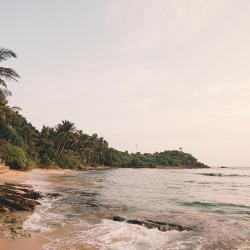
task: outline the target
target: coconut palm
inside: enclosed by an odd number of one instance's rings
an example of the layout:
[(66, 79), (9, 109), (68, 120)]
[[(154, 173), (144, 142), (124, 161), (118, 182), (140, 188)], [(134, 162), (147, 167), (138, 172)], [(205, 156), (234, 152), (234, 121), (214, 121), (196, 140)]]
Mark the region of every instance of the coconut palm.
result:
[[(18, 81), (16, 80), (20, 77), (19, 76), (13, 69), (4, 67), (0, 67), (0, 122), (5, 122), (9, 119), (8, 118), (16, 114), (19, 110), (19, 108), (15, 107), (11, 107), (7, 106), (8, 102), (6, 98), (7, 95), (11, 95), (11, 93), (7, 88), (6, 80), (13, 80)], [(0, 62), (5, 61), (10, 58), (15, 58), (17, 57), (15, 53), (11, 50), (2, 48), (0, 48)]]
[(0, 122), (10, 122), (12, 118), (14, 118), (19, 111), (21, 111), (21, 109), (20, 108), (15, 106), (11, 107), (8, 104), (7, 98), (6, 97), (4, 93), (3, 93), (0, 88)]
[(53, 164), (54, 156), (55, 158), (55, 153), (53, 137), (55, 130), (54, 132), (54, 128), (43, 126), (43, 127), (39, 135), (39, 139), (37, 145), (39, 150), (38, 153), (40, 157), (40, 163), (43, 165), (47, 166), (51, 164)]
[(74, 124), (69, 121), (65, 120), (63, 120), (62, 123), (57, 125), (56, 130), (56, 141), (57, 146), (56, 150), (57, 154), (57, 158), (61, 158), (60, 157), (64, 151), (65, 147), (68, 146), (73, 146), (76, 142), (77, 137), (76, 134), (76, 129)]
[[(0, 89), (3, 94), (8, 95), (12, 93), (9, 90), (8, 92), (6, 81), (11, 80), (13, 80), (18, 81), (16, 80), (20, 77), (19, 76), (16, 71), (10, 68), (2, 67), (0, 67)], [(5, 61), (10, 58), (16, 58), (17, 56), (13, 51), (8, 49), (0, 48), (0, 62)]]

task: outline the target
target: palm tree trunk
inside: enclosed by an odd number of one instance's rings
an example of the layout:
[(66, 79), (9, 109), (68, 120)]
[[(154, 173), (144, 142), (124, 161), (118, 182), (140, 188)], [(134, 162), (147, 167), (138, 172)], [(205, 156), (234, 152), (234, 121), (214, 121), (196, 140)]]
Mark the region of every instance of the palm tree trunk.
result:
[(65, 140), (60, 151), (58, 155), (58, 159), (59, 159), (64, 150), (65, 146), (67, 142), (67, 140)]

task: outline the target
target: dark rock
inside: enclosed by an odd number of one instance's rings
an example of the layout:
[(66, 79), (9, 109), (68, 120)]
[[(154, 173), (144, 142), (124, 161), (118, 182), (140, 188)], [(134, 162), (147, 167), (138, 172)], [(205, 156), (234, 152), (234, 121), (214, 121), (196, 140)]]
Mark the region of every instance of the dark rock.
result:
[(159, 221), (150, 220), (136, 219), (138, 218), (129, 219), (124, 217), (118, 216), (113, 216), (113, 220), (115, 221), (122, 222), (126, 222), (126, 223), (138, 225), (143, 226), (149, 229), (157, 228), (158, 230), (163, 232), (168, 231), (176, 230), (179, 231), (189, 231), (194, 230), (194, 228), (186, 226), (184, 226), (172, 223), (168, 223)]
[(113, 219), (114, 221), (123, 222), (127, 220), (123, 217), (119, 216), (113, 216)]
[(55, 198), (63, 196), (62, 195), (58, 193), (47, 193), (46, 196), (48, 197)]
[(32, 191), (24, 195), (26, 198), (32, 199), (36, 200), (42, 198), (43, 196), (40, 192), (34, 191)]
[(38, 199), (42, 197), (43, 197), (41, 193), (34, 191), (31, 186), (22, 184), (16, 184), (6, 183), (0, 185), (0, 212), (17, 211), (30, 211), (34, 210), (36, 206), (40, 204), (37, 200)]
[(23, 188), (32, 189), (32, 186), (28, 184), (21, 184), (9, 183), (7, 182), (3, 185), (8, 186), (13, 186), (17, 188)]

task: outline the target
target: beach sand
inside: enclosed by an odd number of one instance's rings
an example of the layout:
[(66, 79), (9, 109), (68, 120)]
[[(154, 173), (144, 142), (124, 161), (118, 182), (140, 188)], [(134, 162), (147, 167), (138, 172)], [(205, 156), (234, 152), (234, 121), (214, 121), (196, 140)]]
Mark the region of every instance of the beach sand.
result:
[(42, 246), (48, 242), (48, 241), (37, 234), (35, 234), (30, 237), (18, 239), (0, 239), (0, 250), (40, 250), (44, 248)]
[[(8, 233), (8, 220), (5, 224), (6, 217), (13, 219), (17, 222), (13, 222), (19, 225), (31, 212), (16, 212), (14, 213), (4, 213), (0, 214), (0, 229), (3, 229), (0, 235), (0, 250), (12, 250), (16, 249), (21, 250), (39, 250), (43, 249), (43, 245), (50, 242), (48, 240), (38, 233), (31, 234), (25, 233), (21, 230), (16, 233), (12, 235)], [(32, 173), (57, 174), (65, 174), (71, 171), (68, 170), (52, 169), (35, 169), (30, 171), (20, 171), (10, 170), (7, 172), (0, 174), (0, 183), (6, 183), (4, 182), (10, 183), (21, 184), (26, 182)], [(87, 248), (81, 248), (84, 249), (89, 249)]]
[(8, 172), (2, 173), (0, 175), (0, 183), (8, 182), (13, 183), (23, 183), (27, 180), (29, 172), (20, 171), (10, 170)]

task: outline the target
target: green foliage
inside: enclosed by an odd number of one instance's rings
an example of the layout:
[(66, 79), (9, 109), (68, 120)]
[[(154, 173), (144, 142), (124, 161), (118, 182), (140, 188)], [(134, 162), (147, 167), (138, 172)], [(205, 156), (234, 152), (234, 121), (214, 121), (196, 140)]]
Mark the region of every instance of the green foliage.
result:
[(65, 154), (60, 157), (60, 158), (57, 162), (57, 163), (61, 168), (78, 169), (82, 169), (83, 167), (79, 160), (78, 161), (77, 157), (72, 154)]
[(5, 141), (1, 141), (0, 157), (2, 161), (4, 161), (6, 165), (7, 165), (13, 169), (20, 170), (27, 170), (32, 168), (35, 164), (32, 160), (28, 159), (24, 151), (21, 147), (15, 146)]
[(48, 166), (54, 165), (54, 161), (56, 154), (55, 148), (53, 140), (54, 133), (54, 129), (52, 128), (43, 126), (43, 127), (40, 133), (39, 134), (37, 143), (36, 147), (38, 150), (39, 157), (40, 161), (40, 164), (43, 166), (50, 167)]
[(110, 153), (112, 157), (111, 164), (109, 165), (120, 167), (145, 167), (149, 168), (164, 167), (205, 167), (207, 166), (197, 161), (198, 160), (191, 155), (181, 151), (175, 150), (166, 151), (158, 153), (158, 152), (153, 154), (147, 153), (142, 154), (139, 152), (135, 154), (129, 154), (127, 151), (123, 152), (112, 149)]
[[(53, 128), (44, 126), (40, 132), (21, 115), (17, 112), (21, 109), (8, 106), (7, 96), (11, 94), (7, 88), (6, 80), (16, 80), (20, 77), (13, 69), (0, 67), (0, 158), (6, 162), (6, 164), (15, 169), (27, 170), (33, 167), (37, 164), (48, 167), (51, 165), (57, 164), (63, 168), (80, 169), (84, 166), (99, 166), (104, 165), (118, 167), (167, 167), (171, 166), (178, 167), (184, 166), (189, 167), (207, 167), (198, 161), (191, 155), (183, 152), (181, 147), (180, 150), (165, 151), (160, 153), (149, 154), (149, 153), (142, 154), (139, 152), (135, 154), (130, 154), (126, 151), (122, 152), (109, 147), (107, 141), (102, 137), (98, 137), (98, 134), (89, 135), (84, 133), (80, 130), (77, 130), (73, 122), (65, 120)], [(17, 56), (12, 50), (0, 48), (0, 62), (5, 61), (9, 58)]]
[(19, 146), (23, 146), (23, 142), (21, 137), (13, 127), (12, 127), (8, 124), (4, 123), (0, 123), (0, 139), (8, 140), (10, 142), (15, 145)]
[[(3, 87), (4, 90), (7, 90), (7, 85), (6, 80), (13, 80), (18, 81), (16, 80), (20, 77), (19, 76), (14, 70), (10, 68), (2, 67), (0, 65), (0, 87), (1, 91)], [(0, 48), (0, 62), (2, 61), (6, 61), (7, 59), (12, 57), (15, 58), (17, 57), (16, 54), (12, 51), (8, 49)]]
[[(141, 167), (155, 168), (160, 167), (207, 167), (199, 162), (191, 155), (178, 150), (172, 150), (151, 154), (147, 153), (141, 154), (140, 152), (131, 154), (126, 151), (122, 152), (109, 147), (107, 142), (96, 134), (90, 135), (85, 134), (81, 131), (76, 130), (74, 124), (68, 121), (64, 121), (54, 128), (45, 127), (39, 132), (19, 114), (15, 114), (12, 118), (10, 124), (0, 122), (0, 138), (21, 149), (25, 156), (41, 166), (48, 167), (57, 164), (62, 168), (81, 169), (84, 165), (93, 166), (97, 166), (132, 167), (136, 168)], [(27, 163), (20, 164), (11, 162), (11, 166), (17, 168), (29, 168), (31, 164)]]
[(45, 153), (41, 155), (40, 156), (40, 162), (42, 166), (49, 166), (53, 164), (53, 162), (49, 156), (49, 155)]

